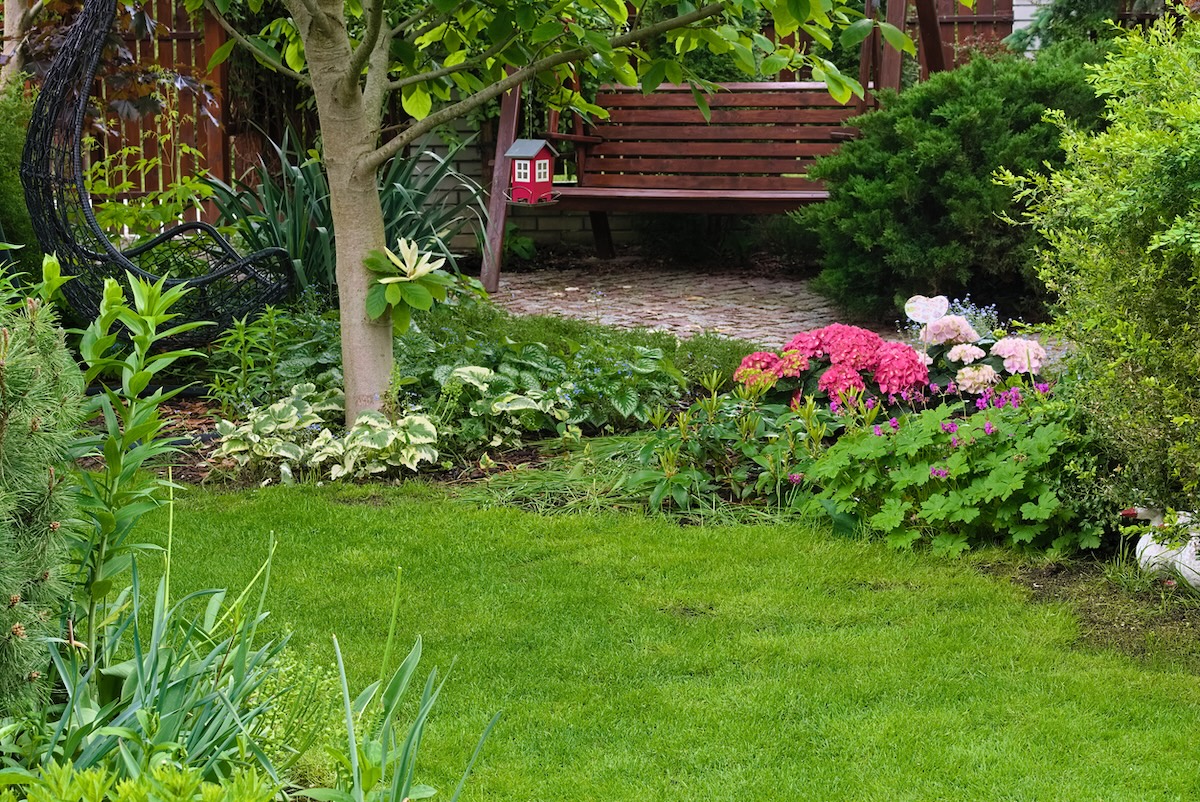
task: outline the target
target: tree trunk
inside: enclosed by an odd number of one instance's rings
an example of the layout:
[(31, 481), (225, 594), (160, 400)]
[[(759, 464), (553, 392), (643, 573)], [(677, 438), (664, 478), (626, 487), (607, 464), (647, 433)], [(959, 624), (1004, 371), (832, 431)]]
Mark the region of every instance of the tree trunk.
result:
[(4, 0), (4, 32), (3, 53), (8, 59), (0, 69), (0, 89), (9, 86), (24, 67), (23, 49), (21, 43), (28, 30), (28, 21), (26, 16), (29, 6), (28, 0)]
[(362, 159), (378, 145), (378, 119), (367, 110), (356, 76), (346, 76), (352, 53), (343, 32), (325, 36), (315, 28), (304, 38), (322, 137), (324, 164), (328, 176), (337, 254), (336, 270), (340, 302), (343, 365), (347, 423), (351, 424), (362, 410), (379, 410), (389, 384), (393, 361), (391, 316), (373, 322), (366, 314), (366, 298), (370, 276), (362, 262), (369, 251), (385, 247), (385, 228), (375, 172), (359, 170)]

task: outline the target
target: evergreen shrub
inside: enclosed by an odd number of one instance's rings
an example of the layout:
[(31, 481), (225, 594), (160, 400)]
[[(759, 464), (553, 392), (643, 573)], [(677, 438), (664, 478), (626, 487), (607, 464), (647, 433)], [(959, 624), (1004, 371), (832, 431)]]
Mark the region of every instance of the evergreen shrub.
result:
[(4, 262), (6, 256), (15, 260), (28, 272), (35, 273), (40, 265), (41, 254), (37, 247), (24, 197), (19, 171), (26, 132), (32, 108), (31, 104), (21, 93), (21, 87), (16, 85), (0, 91), (0, 230), (8, 243), (24, 246), (22, 250), (0, 255), (0, 265)]
[(1057, 318), (1062, 334), (1073, 346), (1068, 356), (1072, 370), (1087, 379), (1088, 392), (1080, 395), (1098, 435), (1122, 464), (1121, 483), (1128, 501), (1200, 510), (1200, 351), (1197, 347), (1200, 301), (1200, 94), (1200, 22), (1164, 18), (1147, 30), (1133, 32), (1118, 40), (1115, 53), (1091, 75), (1097, 94), (1106, 100), (1106, 129), (1095, 134), (1063, 122), (1067, 163), (1048, 175), (1009, 180), (1030, 205), (1032, 222), (1048, 243), (1042, 254), (1041, 275), (1058, 297)]
[(1060, 109), (1077, 125), (1088, 128), (1099, 118), (1102, 106), (1085, 80), (1084, 53), (1100, 58), (1098, 49), (1055, 49), (1041, 52), (1036, 60), (1013, 56), (992, 59), (978, 58), (951, 72), (939, 73), (897, 95), (884, 96), (882, 109), (857, 120), (863, 135), (815, 164), (809, 173), (826, 183), (830, 199), (797, 212), (796, 220), (810, 231), (824, 255), (818, 287), (853, 314), (874, 315), (894, 311), (913, 294), (991, 297), (1006, 313), (1030, 315), (1040, 308), (1043, 291), (1032, 270), (1034, 232), (1011, 225), (1003, 218), (1015, 212), (1011, 192), (993, 182), (993, 172), (1002, 167), (1019, 172), (1062, 162), (1058, 127), (1043, 118), (1048, 109)]
[(74, 516), (63, 465), (82, 420), (82, 376), (70, 355), (52, 309), (31, 300), (15, 309), (0, 310), (0, 716), (38, 698), (49, 687), (45, 675), (50, 662), (46, 639), (58, 635), (65, 585), (62, 574), (64, 534)]

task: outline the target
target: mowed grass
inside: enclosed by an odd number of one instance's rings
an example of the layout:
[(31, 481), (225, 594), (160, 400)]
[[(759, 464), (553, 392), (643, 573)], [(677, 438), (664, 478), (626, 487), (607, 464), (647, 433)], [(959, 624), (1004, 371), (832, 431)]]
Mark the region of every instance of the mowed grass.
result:
[[(492, 713), (504, 711), (463, 798), (469, 800), (1059, 800), (1178, 800), (1200, 798), (1196, 742), (1200, 732), (1200, 682), (1182, 669), (1151, 669), (1123, 655), (1072, 648), (1077, 625), (1066, 607), (1029, 603), (1021, 589), (973, 571), (965, 564), (906, 554), (796, 526), (689, 527), (619, 515), (541, 517), (513, 510), (480, 510), (412, 485), (398, 489), (273, 488), (236, 492), (189, 489), (176, 505), (173, 579), (176, 589), (243, 585), (265, 557), (271, 531), (279, 540), (268, 603), (276, 625), (294, 629), (294, 646), (311, 661), (332, 663), (331, 633), (337, 633), (358, 688), (377, 676), (387, 630), (395, 566), (403, 566), (405, 590), (398, 623), (406, 648), (413, 635), (425, 638), (425, 668), (455, 664), (424, 744), (422, 778), (448, 793)], [(165, 513), (149, 521), (165, 530)]]

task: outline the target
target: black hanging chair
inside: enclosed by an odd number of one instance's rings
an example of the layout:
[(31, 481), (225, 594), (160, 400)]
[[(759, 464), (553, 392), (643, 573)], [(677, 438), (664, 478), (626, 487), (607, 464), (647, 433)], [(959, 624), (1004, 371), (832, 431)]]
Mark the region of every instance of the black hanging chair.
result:
[(271, 247), (242, 257), (214, 227), (200, 222), (182, 224), (124, 252), (113, 245), (97, 223), (86, 186), (81, 144), (96, 70), (116, 15), (116, 0), (87, 0), (46, 74), (32, 114), (21, 166), (22, 183), (36, 235), (44, 252), (57, 254), (65, 274), (76, 277), (62, 288), (73, 309), (85, 320), (96, 317), (106, 277), (124, 281), (125, 271), (151, 281), (167, 275), (167, 285), (185, 283), (194, 289), (172, 310), (181, 314), (172, 323), (202, 320), (217, 323), (188, 332), (180, 344), (197, 344), (215, 339), (232, 321), (289, 297), (294, 285), (294, 274), (286, 250)]

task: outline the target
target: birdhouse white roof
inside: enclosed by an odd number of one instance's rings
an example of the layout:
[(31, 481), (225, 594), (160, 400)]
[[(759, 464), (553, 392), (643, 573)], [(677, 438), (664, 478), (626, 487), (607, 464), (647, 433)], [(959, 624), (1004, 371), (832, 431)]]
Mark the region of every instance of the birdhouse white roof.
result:
[(542, 139), (516, 139), (504, 155), (507, 158), (529, 159), (534, 157), (544, 148), (548, 149), (553, 155), (558, 156), (557, 152), (549, 143)]

